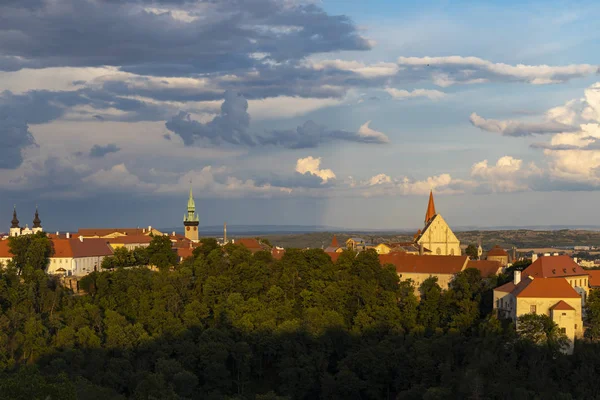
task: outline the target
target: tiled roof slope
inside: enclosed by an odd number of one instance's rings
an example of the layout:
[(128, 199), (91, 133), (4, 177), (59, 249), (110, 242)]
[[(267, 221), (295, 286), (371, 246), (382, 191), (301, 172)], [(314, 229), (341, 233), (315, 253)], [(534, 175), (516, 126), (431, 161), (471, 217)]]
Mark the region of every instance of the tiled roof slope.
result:
[(467, 256), (447, 256), (429, 255), (423, 256), (398, 252), (394, 253), (378, 255), (381, 265), (391, 264), (395, 266), (398, 273), (418, 273), (441, 274), (455, 274), (461, 271), (466, 267), (468, 258)]
[(530, 276), (534, 278), (546, 278), (559, 277), (572, 276), (587, 275), (588, 273), (571, 258), (565, 255), (560, 256), (544, 256), (539, 258), (523, 271), (523, 276)]

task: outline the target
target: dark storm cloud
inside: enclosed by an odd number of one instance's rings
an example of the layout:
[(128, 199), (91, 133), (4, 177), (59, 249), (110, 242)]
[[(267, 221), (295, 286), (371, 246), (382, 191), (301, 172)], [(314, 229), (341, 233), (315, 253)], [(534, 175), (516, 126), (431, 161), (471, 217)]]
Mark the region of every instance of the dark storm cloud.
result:
[[(0, 62), (0, 68), (14, 70), (25, 67), (74, 66), (98, 66), (109, 65), (146, 74), (158, 73), (165, 74), (170, 70), (175, 74), (210, 72), (235, 72), (261, 64), (266, 60), (257, 60), (253, 53), (266, 53), (268, 60), (283, 62), (298, 60), (315, 53), (349, 50), (366, 50), (370, 48), (369, 42), (359, 35), (354, 24), (346, 16), (331, 16), (315, 5), (295, 5), (275, 0), (254, 0), (250, 1), (230, 0), (189, 2), (169, 1), (120, 1), (66, 0), (48, 3), (42, 7), (39, 2), (29, 0), (24, 3), (14, 1), (0, 3), (0, 53), (4, 54)], [(200, 17), (190, 22), (182, 21), (169, 12), (148, 12), (141, 6), (156, 5), (170, 6), (183, 4), (191, 15)]]
[(310, 120), (293, 130), (279, 130), (273, 131), (267, 136), (262, 136), (258, 138), (259, 143), (263, 145), (274, 145), (292, 149), (315, 148), (324, 143), (335, 141), (345, 141), (361, 143), (372, 143), (381, 144), (386, 143), (377, 137), (369, 136), (362, 136), (354, 132), (350, 132), (341, 130), (330, 130)]
[(247, 100), (242, 96), (229, 90), (225, 95), (225, 99), (221, 107), (221, 113), (211, 121), (206, 123), (199, 122), (191, 119), (189, 114), (181, 112), (166, 122), (166, 128), (182, 138), (185, 145), (190, 146), (206, 140), (214, 145), (228, 144), (252, 147), (259, 145), (264, 146), (276, 146), (291, 149), (314, 148), (325, 143), (335, 141), (346, 141), (362, 143), (385, 143), (379, 137), (358, 135), (357, 133), (339, 130), (330, 130), (309, 120), (294, 130), (274, 130), (262, 135), (254, 135), (249, 132), (250, 116), (247, 111), (248, 105)]
[(17, 116), (13, 115), (9, 107), (0, 105), (0, 169), (16, 169), (22, 164), (23, 160), (22, 151), (27, 147), (35, 145), (35, 141), (29, 129), (28, 124)]
[(116, 144), (112, 143), (104, 146), (99, 145), (95, 145), (91, 148), (89, 153), (90, 157), (101, 158), (110, 153), (113, 153), (118, 152), (121, 150)]
[(250, 116), (247, 111), (248, 105), (247, 101), (242, 96), (230, 91), (225, 93), (225, 99), (221, 107), (221, 114), (208, 123), (203, 123), (189, 119), (191, 115), (181, 112), (165, 123), (168, 129), (181, 137), (187, 146), (193, 145), (198, 139), (205, 139), (216, 145), (224, 143), (239, 145), (254, 146), (255, 142), (248, 132), (250, 121)]

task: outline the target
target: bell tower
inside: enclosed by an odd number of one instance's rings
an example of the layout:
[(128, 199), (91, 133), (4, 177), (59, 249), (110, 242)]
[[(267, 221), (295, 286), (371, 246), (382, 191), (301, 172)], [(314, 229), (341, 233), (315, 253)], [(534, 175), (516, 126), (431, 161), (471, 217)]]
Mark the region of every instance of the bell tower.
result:
[(10, 236), (13, 237), (20, 236), (21, 234), (21, 229), (19, 225), (19, 221), (17, 217), (16, 206), (15, 206), (13, 210), (13, 217), (11, 221)]
[(33, 228), (32, 230), (34, 234), (38, 232), (42, 232), (43, 230), (41, 223), (41, 219), (39, 217), (38, 209), (36, 205), (36, 209), (33, 221)]
[(184, 217), (183, 222), (185, 230), (185, 237), (190, 240), (194, 242), (198, 242), (199, 238), (198, 229), (199, 224), (199, 220), (198, 216), (195, 211), (195, 204), (191, 186), (190, 188), (189, 197), (187, 207), (187, 213)]

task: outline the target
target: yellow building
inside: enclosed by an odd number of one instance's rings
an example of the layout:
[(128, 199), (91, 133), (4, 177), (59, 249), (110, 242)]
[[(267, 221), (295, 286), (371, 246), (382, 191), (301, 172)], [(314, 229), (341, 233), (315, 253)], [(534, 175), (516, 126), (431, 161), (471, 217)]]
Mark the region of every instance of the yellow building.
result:
[(515, 271), (514, 281), (494, 289), (494, 307), (499, 317), (509, 318), (516, 322), (519, 316), (532, 313), (548, 315), (568, 337), (570, 345), (566, 352), (570, 354), (573, 352), (573, 345), (575, 338), (581, 337), (583, 333), (582, 306), (582, 297), (565, 279), (547, 278), (532, 278), (528, 275), (522, 279), (520, 271)]
[(508, 263), (509, 258), (508, 254), (504, 249), (497, 245), (491, 249), (487, 252), (486, 259), (490, 261), (497, 261), (501, 263), (503, 267), (506, 267)]
[(412, 280), (415, 287), (415, 291), (417, 295), (420, 285), (427, 279), (434, 276), (438, 278), (438, 285), (444, 290), (448, 290), (450, 282), (456, 274), (467, 268), (468, 260), (467, 256), (454, 257), (442, 256), (425, 256), (410, 254), (399, 252), (392, 253), (378, 256), (382, 265), (393, 265), (401, 281)]
[[(373, 247), (375, 251), (379, 254), (388, 254), (396, 252), (411, 254), (417, 255), (421, 253), (420, 247), (413, 243), (409, 242), (394, 242), (390, 243), (382, 243), (377, 245)], [(423, 248), (422, 251), (422, 255), (426, 255), (431, 254), (430, 250)]]
[(432, 191), (430, 193), (429, 201), (425, 219), (425, 225), (423, 230), (416, 235), (415, 242), (417, 245), (422, 246), (430, 250), (432, 255), (444, 255), (461, 256), (460, 242), (441, 215), (436, 213)]

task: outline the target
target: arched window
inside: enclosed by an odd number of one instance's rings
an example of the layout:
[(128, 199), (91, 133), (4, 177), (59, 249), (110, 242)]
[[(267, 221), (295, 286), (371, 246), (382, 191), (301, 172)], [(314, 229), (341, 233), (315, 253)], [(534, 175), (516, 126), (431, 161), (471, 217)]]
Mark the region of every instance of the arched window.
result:
[(455, 255), (455, 251), (452, 247), (451, 251), (451, 255)]
[(438, 247), (436, 250), (436, 254), (439, 255), (441, 255), (441, 248)]

